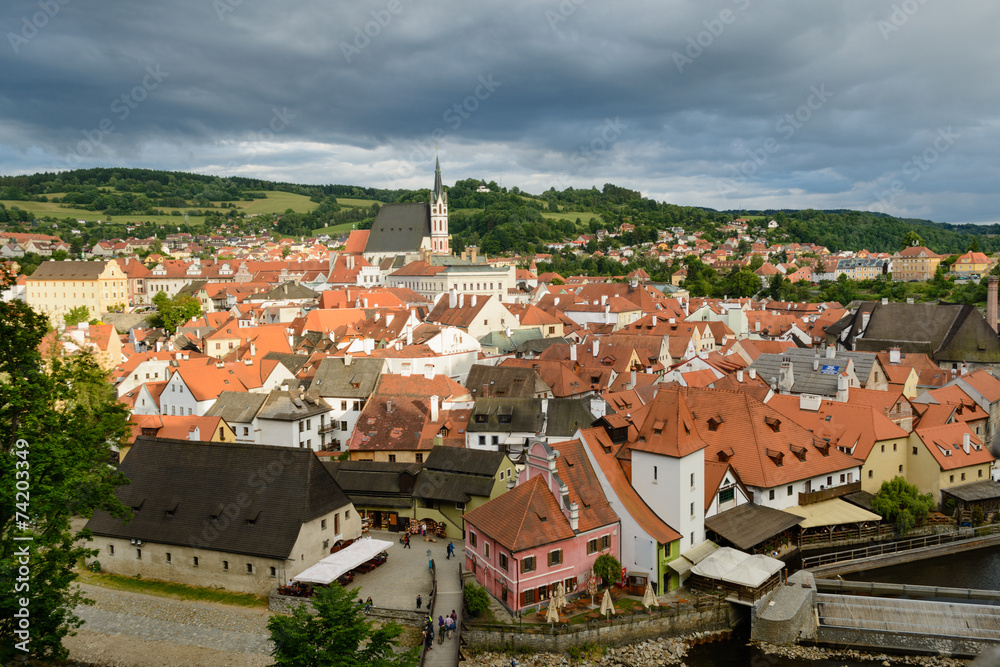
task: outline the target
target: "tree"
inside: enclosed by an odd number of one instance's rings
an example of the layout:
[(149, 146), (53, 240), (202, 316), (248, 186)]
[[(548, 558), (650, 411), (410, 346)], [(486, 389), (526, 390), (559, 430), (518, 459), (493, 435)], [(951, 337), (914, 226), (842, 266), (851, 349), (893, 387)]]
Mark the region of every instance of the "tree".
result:
[(81, 305), (73, 308), (63, 316), (64, 321), (67, 326), (73, 326), (85, 321), (89, 321), (90, 317), (89, 309), (85, 306)]
[(467, 582), (464, 588), (464, 599), (465, 607), (471, 617), (478, 617), (486, 614), (489, 608), (489, 595), (484, 587), (478, 585), (472, 582)]
[(201, 316), (203, 311), (200, 301), (192, 296), (182, 295), (176, 295), (172, 298), (167, 296), (165, 292), (159, 292), (153, 297), (152, 302), (158, 309), (158, 313), (154, 320), (154, 326), (160, 326), (172, 333), (176, 331), (178, 327), (193, 318)]
[[(92, 603), (73, 585), (75, 564), (98, 552), (81, 544), (90, 536), (84, 531), (73, 534), (69, 523), (74, 514), (89, 517), (98, 508), (125, 519), (129, 512), (114, 496), (114, 486), (125, 482), (109, 465), (112, 445), (120, 444), (128, 432), (129, 412), (117, 399), (109, 378), (88, 353), (43, 359), (38, 349), (49, 330), (48, 319), (20, 301), (0, 303), (0, 478), (0, 579), (7, 583), (0, 593), (0, 665), (22, 656), (47, 661), (65, 659), (68, 653), (61, 641), (83, 623), (73, 612), (78, 605)], [(21, 601), (27, 599), (27, 617), (23, 616)]]
[(593, 566), (593, 571), (596, 576), (603, 580), (605, 586), (610, 587), (614, 582), (618, 581), (621, 575), (621, 566), (618, 560), (614, 558), (611, 554), (603, 554), (597, 557)]
[(981, 252), (981, 248), (980, 246), (978, 237), (973, 237), (972, 241), (968, 248), (968, 252)]
[(917, 487), (908, 483), (903, 477), (898, 476), (890, 481), (883, 482), (878, 492), (872, 500), (872, 508), (886, 520), (895, 522), (897, 530), (903, 536), (919, 522), (925, 520), (934, 506), (933, 497), (929, 494), (920, 494)]
[(924, 246), (924, 241), (918, 233), (909, 229), (903, 237), (900, 245), (902, 249), (913, 246)]
[(403, 629), (393, 621), (376, 628), (364, 615), (356, 603), (358, 587), (349, 591), (334, 582), (328, 588), (319, 588), (312, 600), (316, 613), (312, 613), (303, 606), (296, 607), (290, 616), (274, 616), (267, 622), (274, 648), (272, 653), (278, 666), (299, 667), (318, 665), (329, 667), (349, 667), (371, 665), (384, 667), (418, 665), (417, 648), (397, 653), (397, 643)]

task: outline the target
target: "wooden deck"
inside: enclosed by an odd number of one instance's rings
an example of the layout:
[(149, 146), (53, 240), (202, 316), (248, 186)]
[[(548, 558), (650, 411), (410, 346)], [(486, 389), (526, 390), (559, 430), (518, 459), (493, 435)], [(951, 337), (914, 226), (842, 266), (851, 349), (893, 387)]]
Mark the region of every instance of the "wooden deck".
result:
[(932, 637), (959, 637), (977, 641), (995, 643), (1000, 641), (1000, 610), (997, 606), (904, 599), (881, 598), (828, 594), (817, 594), (817, 609), (820, 627), (840, 628), (862, 632), (902, 635), (922, 635)]

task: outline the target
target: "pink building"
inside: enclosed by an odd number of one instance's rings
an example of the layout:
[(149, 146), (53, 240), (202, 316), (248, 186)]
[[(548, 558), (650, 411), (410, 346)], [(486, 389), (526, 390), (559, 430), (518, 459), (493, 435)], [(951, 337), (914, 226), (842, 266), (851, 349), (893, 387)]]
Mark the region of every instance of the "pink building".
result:
[(567, 596), (585, 591), (590, 570), (598, 556), (608, 553), (620, 560), (620, 520), (608, 502), (580, 441), (572, 440), (550, 446), (542, 442), (532, 442), (527, 451), (527, 464), (519, 476), (517, 487), (465, 514), (466, 566), (483, 586), (506, 607), (513, 611), (540, 606), (553, 595), (560, 582), (564, 583)]

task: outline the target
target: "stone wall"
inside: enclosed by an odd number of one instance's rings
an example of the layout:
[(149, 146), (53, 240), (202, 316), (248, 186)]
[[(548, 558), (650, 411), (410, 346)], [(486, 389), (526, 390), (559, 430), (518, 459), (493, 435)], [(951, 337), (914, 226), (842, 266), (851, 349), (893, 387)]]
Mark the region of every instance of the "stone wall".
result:
[(745, 617), (747, 608), (725, 603), (713, 608), (674, 615), (668, 613), (650, 618), (624, 617), (610, 622), (598, 621), (577, 626), (567, 626), (525, 629), (518, 626), (479, 626), (468, 623), (462, 633), (462, 637), (471, 648), (492, 650), (563, 652), (571, 647), (585, 644), (620, 645), (654, 638), (730, 631)]
[(995, 646), (991, 641), (980, 641), (970, 638), (920, 635), (908, 633), (871, 632), (852, 629), (820, 626), (817, 631), (816, 641), (821, 644), (842, 646), (846, 645), (861, 649), (884, 651), (900, 651), (906, 653), (924, 653), (935, 655), (974, 657)]
[(814, 614), (816, 603), (815, 579), (806, 572), (799, 571), (788, 578), (789, 585), (780, 585), (755, 605), (751, 623), (751, 640), (776, 645), (792, 645), (803, 639), (812, 639), (815, 634)]
[[(421, 627), (426, 618), (426, 614), (412, 610), (398, 610), (385, 608), (373, 607), (367, 615), (382, 620), (394, 620), (404, 625)], [(278, 594), (276, 590), (272, 590), (269, 599), (268, 609), (273, 612), (284, 613), (291, 613), (294, 608), (301, 606), (306, 606), (312, 611), (313, 606), (310, 599)]]

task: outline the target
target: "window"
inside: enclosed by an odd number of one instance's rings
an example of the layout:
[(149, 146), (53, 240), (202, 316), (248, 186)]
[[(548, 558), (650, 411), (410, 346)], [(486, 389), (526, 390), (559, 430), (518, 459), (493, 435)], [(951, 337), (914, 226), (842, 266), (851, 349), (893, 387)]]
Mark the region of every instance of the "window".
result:
[(914, 456), (918, 455), (918, 449), (915, 445), (912, 449), (912, 453)]
[(594, 553), (598, 550), (597, 543), (597, 539), (595, 538), (587, 541), (587, 554), (590, 555)]
[(475, 548), (477, 545), (477, 535), (473, 532), (470, 531), (469, 536), (470, 545)]
[(870, 470), (868, 472), (868, 478), (871, 479), (873, 478), (873, 472), (874, 471)]
[(658, 478), (658, 467), (654, 465), (653, 468), (653, 479), (655, 482)]
[(503, 553), (498, 553), (498, 559), (499, 567), (504, 571), (508, 571), (508, 559), (507, 555)]
[(498, 446), (498, 436), (494, 435), (491, 438), (491, 444), (494, 446)]
[(885, 444), (881, 445), (881, 452), (884, 453), (885, 451)]
[(693, 517), (695, 514), (695, 507), (693, 502), (691, 503), (690, 504), (690, 515)]
[(340, 430), (345, 431), (349, 430), (348, 429), (348, 424), (346, 420), (340, 422), (341, 427)]
[(350, 517), (350, 510), (345, 510), (345, 514), (344, 515), (345, 521), (349, 519)]
[(248, 436), (249, 432), (249, 428), (245, 426), (243, 428), (243, 436)]
[(142, 552), (141, 548), (137, 548), (136, 551), (137, 556), (136, 557), (141, 560), (142, 558)]
[(223, 570), (228, 571), (229, 567), (229, 564), (227, 560), (223, 560), (222, 562)]
[(361, 405), (359, 400), (355, 400), (353, 403), (353, 409), (354, 411), (358, 411), (361, 409)]
[(561, 549), (557, 549), (549, 552), (548, 555), (548, 566), (550, 567), (561, 564), (563, 561), (563, 553)]
[(396, 462), (396, 455), (394, 454), (389, 454), (388, 456), (389, 462)]
[(601, 537), (601, 544), (600, 548), (603, 550), (610, 549), (611, 543), (611, 535), (605, 535)]
[(299, 432), (302, 433), (304, 432), (305, 428), (305, 422), (300, 421), (298, 425), (299, 427)]
[(949, 480), (949, 482), (954, 482), (954, 474), (951, 474)]
[(252, 563), (246, 563), (246, 568), (247, 574), (253, 574), (253, 567)]
[(172, 561), (172, 557), (170, 552), (166, 552), (165, 557), (166, 563), (170, 564)]
[[(901, 463), (898, 467), (898, 472), (901, 473), (903, 472), (903, 466)], [(870, 473), (872, 472), (870, 471), (869, 471)]]
[(487, 543), (484, 543), (484, 553), (486, 560), (490, 559), (490, 546), (489, 542), (485, 542)]
[(486, 436), (480, 435), (478, 439), (479, 439), (479, 445), (481, 446), (485, 446), (486, 444)]
[(691, 472), (690, 477), (690, 486), (693, 488), (695, 485), (695, 474)]
[(466, 508), (466, 504), (463, 502), (456, 502), (455, 505), (456, 510), (464, 512)]
[(341, 403), (341, 410), (345, 412), (348, 408), (348, 404), (346, 400), (342, 400)]
[(109, 555), (114, 556), (115, 551), (114, 546), (115, 545), (108, 545), (108, 549)]
[(769, 492), (769, 500), (774, 500), (775, 498), (775, 492), (772, 488)]
[(321, 519), (321, 530), (325, 530), (327, 526), (327, 524), (326, 519)]
[(269, 575), (272, 579), (276, 577), (276, 568), (273, 566), (269, 568)]
[(527, 590), (522, 593), (522, 606), (533, 604), (535, 601), (535, 592), (532, 588), (532, 590)]
[(421, 463), (424, 461), (424, 457), (423, 453), (416, 453), (415, 456), (415, 460), (417, 463)]
[(961, 480), (964, 481), (965, 481), (966, 477), (966, 473), (964, 472), (962, 473), (961, 474)]
[(339, 514), (334, 514), (334, 532), (336, 533), (340, 533), (340, 518)]
[(726, 489), (722, 489), (719, 493), (719, 503), (722, 504), (733, 501), (735, 498), (735, 487), (731, 487)]
[(839, 480), (842, 485), (845, 481), (845, 474), (840, 474), (840, 476)]
[(306, 428), (307, 430), (311, 430), (311, 419), (307, 419), (306, 422)]
[(521, 573), (528, 573), (532, 572), (536, 570), (536, 556), (529, 556), (521, 559)]
[(893, 446), (893, 450), (894, 452), (897, 451), (897, 443), (894, 443)]
[(788, 485), (787, 488), (787, 496), (792, 496), (793, 494), (793, 487), (792, 485)]
[(194, 567), (198, 567), (199, 563), (199, 558), (197, 557), (193, 557), (193, 565)]

